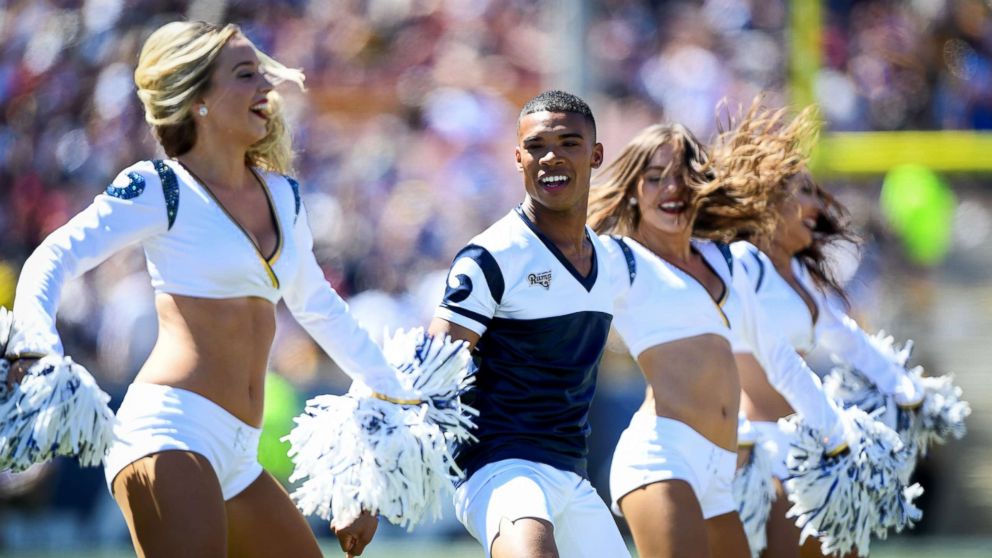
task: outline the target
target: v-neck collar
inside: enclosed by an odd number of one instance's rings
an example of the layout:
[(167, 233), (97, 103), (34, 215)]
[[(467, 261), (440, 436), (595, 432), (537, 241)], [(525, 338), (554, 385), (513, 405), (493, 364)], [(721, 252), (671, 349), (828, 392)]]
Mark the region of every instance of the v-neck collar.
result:
[(277, 261), (282, 252), (283, 237), (280, 219), (271, 194), (264, 180), (253, 167), (249, 169), (265, 195), (270, 216), (275, 229), (276, 243), (269, 257), (264, 255), (258, 242), (244, 226), (233, 216), (205, 182), (188, 167), (177, 159), (177, 161), (182, 167), (206, 192), (233, 224), (244, 234), (260, 257), (271, 266)]
[(555, 244), (539, 230), (535, 224), (530, 220), (522, 210), (522, 207), (518, 205), (515, 209), (516, 213), (526, 225), (545, 246), (586, 290), (587, 292), (591, 291), (598, 277), (598, 258), (595, 244), (590, 237), (588, 227), (583, 228), (587, 240), (589, 240), (592, 247), (592, 257), (590, 273), (586, 276), (582, 276), (579, 272)]
[(725, 324), (730, 327), (729, 319), (723, 309), (723, 307), (728, 299), (730, 294), (730, 286), (721, 274), (717, 272), (715, 268), (706, 255), (696, 244), (696, 240), (691, 240), (691, 250), (699, 255), (703, 262), (712, 273), (718, 278), (723, 288), (719, 297), (716, 299), (702, 281), (678, 265), (657, 254), (633, 238), (627, 237), (630, 240), (636, 243), (656, 258), (662, 261), (693, 281), (700, 287), (709, 299), (713, 302)]

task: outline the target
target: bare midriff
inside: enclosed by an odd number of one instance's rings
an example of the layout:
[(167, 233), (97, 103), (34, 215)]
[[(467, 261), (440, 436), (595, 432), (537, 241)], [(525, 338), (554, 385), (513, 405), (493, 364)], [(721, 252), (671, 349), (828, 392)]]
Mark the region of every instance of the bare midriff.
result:
[(245, 423), (257, 427), (262, 423), (264, 380), (269, 354), (275, 331), (275, 306), (267, 300), (255, 297), (210, 299), (158, 293), (155, 298), (159, 328), (157, 341), (149, 357), (135, 378), (135, 382), (166, 385), (194, 392), (211, 400)]
[(742, 389), (741, 400), (741, 408), (749, 420), (756, 421), (774, 422), (793, 413), (792, 407), (780, 393), (770, 383), (762, 367), (752, 354), (735, 354)]
[(730, 451), (737, 452), (737, 417), (739, 405), (740, 387), (734, 358), (729, 341), (718, 335), (707, 334), (656, 345), (642, 352), (637, 359), (649, 385), (643, 408), (652, 408), (657, 416), (677, 420), (689, 426), (713, 443)]

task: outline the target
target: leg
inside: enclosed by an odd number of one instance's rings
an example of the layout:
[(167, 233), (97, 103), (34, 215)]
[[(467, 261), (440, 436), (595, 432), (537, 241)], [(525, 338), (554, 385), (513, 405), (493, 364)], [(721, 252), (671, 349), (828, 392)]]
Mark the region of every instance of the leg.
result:
[(500, 522), (499, 532), (493, 542), (491, 554), (493, 558), (559, 558), (554, 538), (554, 526), (547, 520), (532, 518), (522, 518), (512, 521), (504, 517)]
[(763, 554), (764, 558), (799, 558), (799, 540), (801, 531), (795, 524), (794, 520), (785, 516), (792, 504), (788, 501), (781, 483), (777, 478), (773, 480), (776, 488), (776, 499), (772, 504), (766, 529), (767, 535), (767, 546)]
[(549, 466), (520, 459), (509, 459), (486, 465), (455, 490), (456, 516), (473, 537), (480, 541), (486, 551), (486, 556), (506, 557), (558, 557), (558, 550), (555, 544), (554, 503), (560, 490), (558, 477), (566, 474)]
[(710, 552), (706, 529), (700, 505), (692, 488), (687, 482), (680, 480), (668, 480), (650, 484), (628, 493), (619, 500), (619, 505), (630, 527), (638, 552), (642, 558), (667, 558), (708, 556)]
[(113, 494), (124, 515), (137, 553), (140, 558), (150, 558), (184, 556), (227, 557), (225, 508), (220, 484), (214, 471), (205, 457), (193, 452), (173, 450), (149, 455), (130, 464), (119, 472), (113, 482)]
[(228, 521), (227, 538), (231, 556), (243, 558), (261, 558), (283, 556), (290, 556), (303, 558), (312, 557), (319, 558), (321, 554), (316, 538), (302, 515), (293, 504), (284, 488), (268, 473), (268, 472), (264, 472), (247, 488), (226, 503)]
[(714, 558), (750, 558), (750, 550), (743, 526), (737, 513), (733, 512), (713, 517), (705, 521), (711, 551), (710, 555)]

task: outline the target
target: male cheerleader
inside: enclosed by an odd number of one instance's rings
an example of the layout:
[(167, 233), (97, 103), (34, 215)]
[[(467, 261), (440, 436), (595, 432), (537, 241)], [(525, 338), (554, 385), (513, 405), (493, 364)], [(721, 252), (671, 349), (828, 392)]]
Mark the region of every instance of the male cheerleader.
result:
[(547, 91), (530, 100), (520, 112), (515, 157), (526, 191), (523, 203), (479, 235), (457, 254), (450, 268), (445, 295), (431, 325), (431, 332), (465, 340), (473, 347), (477, 370), (473, 406), (480, 411), (476, 443), (461, 448), (455, 458), (468, 477), (455, 491), (457, 517), (492, 557), (621, 557), (630, 556), (606, 506), (586, 478), (588, 415), (598, 367), (612, 319), (612, 292), (606, 254), (596, 235), (585, 225), (591, 172), (603, 162), (603, 146), (596, 142), (595, 120), (585, 101), (562, 91)]

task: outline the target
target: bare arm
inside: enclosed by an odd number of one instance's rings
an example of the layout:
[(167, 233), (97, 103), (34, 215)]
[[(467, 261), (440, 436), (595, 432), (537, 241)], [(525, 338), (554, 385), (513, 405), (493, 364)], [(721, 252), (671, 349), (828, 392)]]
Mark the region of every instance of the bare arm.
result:
[(468, 328), (461, 326), (440, 318), (434, 318), (429, 327), (429, 334), (433, 336), (441, 334), (446, 334), (453, 340), (462, 340), (467, 342), (469, 350), (473, 350), (476, 344), (480, 340), (480, 335)]

